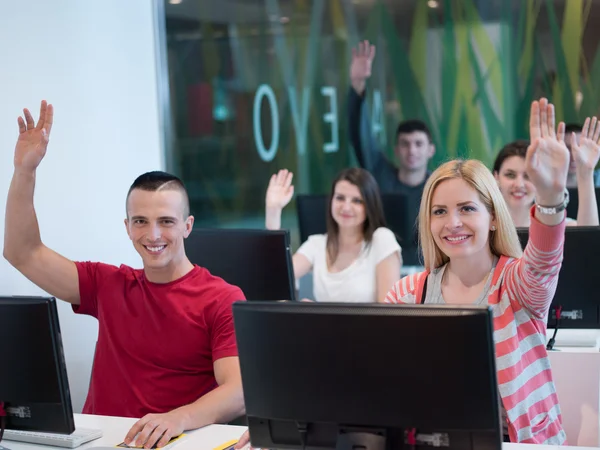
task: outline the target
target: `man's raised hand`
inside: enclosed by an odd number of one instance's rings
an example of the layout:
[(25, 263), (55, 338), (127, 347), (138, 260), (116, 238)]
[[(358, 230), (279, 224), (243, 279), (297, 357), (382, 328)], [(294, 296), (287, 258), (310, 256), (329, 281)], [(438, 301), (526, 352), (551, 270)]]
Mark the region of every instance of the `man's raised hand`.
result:
[(365, 41), (359, 43), (358, 47), (352, 49), (352, 60), (350, 68), (350, 75), (351, 83), (355, 91), (360, 95), (363, 93), (366, 85), (366, 80), (371, 76), (372, 64), (376, 50), (375, 46), (370, 44), (366, 39)]
[(19, 135), (15, 148), (14, 163), (16, 170), (35, 171), (43, 158), (46, 152), (53, 121), (53, 106), (44, 100), (41, 103), (39, 120), (36, 125), (30, 112), (26, 107), (23, 111), (24, 117), (18, 117)]

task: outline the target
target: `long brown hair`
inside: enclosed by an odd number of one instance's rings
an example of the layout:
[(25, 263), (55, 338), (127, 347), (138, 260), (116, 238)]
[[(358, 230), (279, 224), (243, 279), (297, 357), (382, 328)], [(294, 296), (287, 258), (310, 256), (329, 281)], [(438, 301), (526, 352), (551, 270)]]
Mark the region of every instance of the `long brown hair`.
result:
[(363, 237), (368, 246), (371, 243), (374, 231), (378, 228), (386, 226), (380, 192), (377, 183), (371, 174), (367, 171), (361, 168), (349, 168), (343, 170), (332, 182), (331, 189), (328, 201), (328, 206), (326, 215), (327, 219), (327, 253), (330, 261), (334, 262), (337, 258), (339, 251), (339, 225), (334, 219), (331, 211), (337, 183), (341, 181), (346, 181), (358, 187), (365, 207), (366, 218), (363, 224)]

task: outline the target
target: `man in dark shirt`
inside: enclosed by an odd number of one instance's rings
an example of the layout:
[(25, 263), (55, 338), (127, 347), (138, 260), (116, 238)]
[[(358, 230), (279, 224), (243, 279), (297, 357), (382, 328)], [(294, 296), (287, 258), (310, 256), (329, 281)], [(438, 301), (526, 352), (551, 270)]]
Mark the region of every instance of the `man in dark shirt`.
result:
[[(357, 159), (360, 165), (371, 172), (379, 184), (380, 189), (383, 193), (392, 192), (406, 195), (408, 208), (408, 221), (412, 224), (416, 224), (421, 196), (425, 183), (430, 173), (427, 167), (429, 161), (435, 152), (435, 147), (432, 141), (431, 134), (426, 124), (418, 120), (410, 120), (399, 123), (396, 133), (395, 154), (400, 163), (399, 168), (384, 155), (369, 129), (368, 119), (362, 107), (364, 103), (366, 88), (366, 81), (371, 75), (372, 62), (375, 55), (375, 46), (370, 45), (368, 41), (363, 41), (353, 52), (350, 70), (351, 86), (349, 94), (349, 119), (350, 139), (355, 151)], [(362, 130), (368, 131), (361, 134)], [(403, 248), (407, 245), (405, 241)]]

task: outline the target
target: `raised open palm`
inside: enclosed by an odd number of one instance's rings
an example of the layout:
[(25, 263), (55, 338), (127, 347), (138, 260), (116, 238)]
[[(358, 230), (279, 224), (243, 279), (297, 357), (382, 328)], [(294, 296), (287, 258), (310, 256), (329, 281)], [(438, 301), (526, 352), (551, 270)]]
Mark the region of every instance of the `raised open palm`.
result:
[(285, 169), (281, 169), (277, 174), (272, 175), (269, 184), (266, 195), (266, 206), (267, 210), (278, 209), (283, 209), (290, 201), (294, 192), (294, 187), (292, 184), (293, 173)]
[(41, 101), (40, 116), (37, 125), (35, 123), (29, 110), (24, 108), (24, 117), (18, 117), (19, 135), (15, 149), (14, 162), (15, 168), (19, 168), (27, 170), (34, 170), (38, 167), (46, 152), (53, 121), (53, 106), (46, 103), (46, 101)]
[(352, 48), (352, 60), (350, 70), (350, 78), (354, 81), (364, 81), (371, 76), (372, 64), (375, 54), (376, 49), (374, 45), (370, 45), (369, 41), (366, 40), (359, 43), (358, 48)]
[(593, 171), (597, 164), (600, 158), (600, 146), (599, 142), (600, 138), (600, 120), (599, 122), (595, 116), (591, 119), (588, 117), (585, 121), (579, 140), (576, 139), (575, 133), (572, 134), (572, 147), (573, 157), (578, 167), (584, 168)]
[(564, 191), (569, 165), (569, 152), (564, 142), (565, 124), (561, 121), (556, 132), (555, 127), (555, 117), (554, 106), (544, 98), (540, 100), (532, 102), (530, 116), (530, 133), (531, 143), (527, 151), (526, 164), (526, 169), (530, 179), (541, 196), (554, 196)]

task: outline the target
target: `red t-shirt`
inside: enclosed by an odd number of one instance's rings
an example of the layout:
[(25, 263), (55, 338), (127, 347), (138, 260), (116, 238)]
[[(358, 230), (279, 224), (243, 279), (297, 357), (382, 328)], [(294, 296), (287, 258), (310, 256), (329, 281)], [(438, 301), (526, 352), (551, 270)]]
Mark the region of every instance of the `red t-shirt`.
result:
[(164, 284), (153, 283), (147, 280), (142, 270), (123, 266), (117, 267), (101, 263), (77, 262), (81, 303), (73, 308), (76, 313), (91, 315), (99, 320), (99, 330), (90, 385), (83, 413), (127, 417), (141, 417), (148, 413), (163, 413), (193, 402), (217, 386), (212, 364), (219, 358), (238, 356), (232, 314), (232, 302), (245, 299), (241, 290), (210, 274), (208, 270), (198, 266), (180, 279)]

